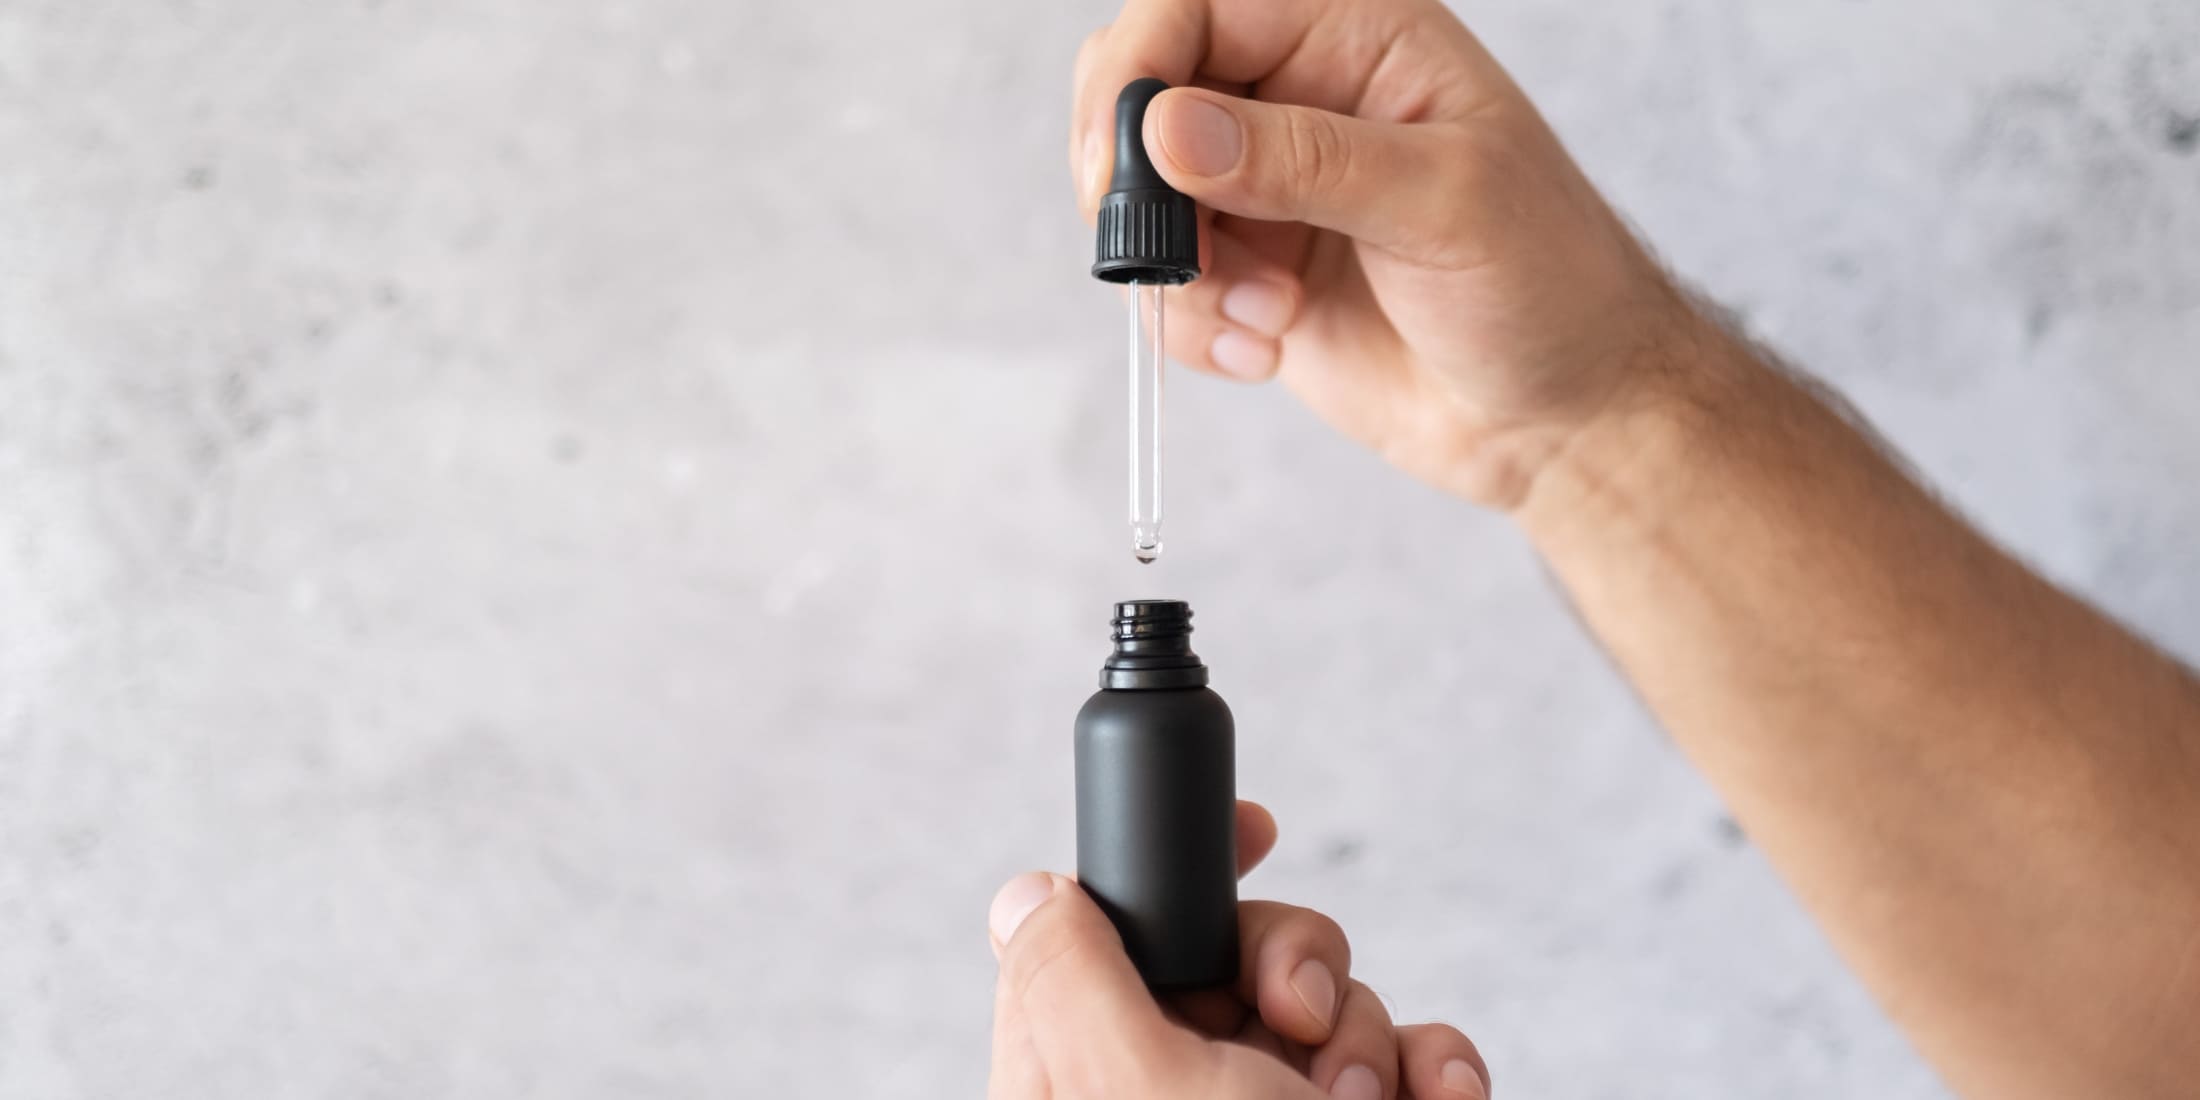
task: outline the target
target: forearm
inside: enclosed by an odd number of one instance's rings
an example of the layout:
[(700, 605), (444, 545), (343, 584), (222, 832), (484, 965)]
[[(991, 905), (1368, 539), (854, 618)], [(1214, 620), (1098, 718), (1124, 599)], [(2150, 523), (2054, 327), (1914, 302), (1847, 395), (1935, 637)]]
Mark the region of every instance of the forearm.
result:
[(2165, 1095), (2189, 1089), (2200, 1067), (2200, 692), (2184, 669), (2022, 568), (1946, 511), (1850, 424), (1706, 322), (1660, 366), (1681, 382), (1584, 430), (1542, 473), (1517, 514), (1600, 637), (1681, 746), (1723, 792), (1745, 827), (1823, 922), (1832, 939), (1955, 1087), (1981, 1096)]

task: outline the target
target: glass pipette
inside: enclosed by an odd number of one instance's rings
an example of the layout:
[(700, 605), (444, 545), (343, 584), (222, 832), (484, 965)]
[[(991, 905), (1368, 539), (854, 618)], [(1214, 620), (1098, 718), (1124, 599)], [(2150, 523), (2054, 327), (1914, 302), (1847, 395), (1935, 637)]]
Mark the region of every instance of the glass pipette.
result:
[(1129, 293), (1129, 519), (1134, 557), (1151, 564), (1161, 554), (1161, 445), (1164, 356), (1163, 312), (1166, 289), (1199, 277), (1197, 209), (1189, 197), (1169, 186), (1156, 170), (1143, 143), (1143, 118), (1150, 101), (1168, 88), (1164, 82), (1147, 77), (1125, 85), (1116, 101), (1114, 162), (1109, 188), (1098, 210), (1096, 256), (1091, 274), (1102, 280), (1127, 285)]

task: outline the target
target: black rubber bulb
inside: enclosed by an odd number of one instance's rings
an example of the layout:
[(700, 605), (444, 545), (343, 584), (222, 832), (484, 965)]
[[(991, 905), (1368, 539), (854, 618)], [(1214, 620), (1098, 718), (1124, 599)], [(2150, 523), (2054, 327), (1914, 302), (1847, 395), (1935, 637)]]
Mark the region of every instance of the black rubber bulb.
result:
[(1196, 204), (1189, 197), (1169, 186), (1156, 170), (1143, 141), (1143, 121), (1150, 102), (1170, 86), (1155, 78), (1143, 78), (1128, 83), (1117, 96), (1115, 153), (1109, 191), (1102, 199), (1097, 222), (1096, 259), (1090, 272), (1097, 278), (1114, 283), (1140, 282), (1170, 285), (1188, 282), (1199, 276)]
[(1123, 88), (1117, 100), (1115, 115), (1115, 153), (1110, 192), (1160, 189), (1169, 191), (1169, 186), (1154, 167), (1143, 141), (1143, 120), (1148, 106), (1157, 95), (1169, 87), (1165, 82), (1151, 77), (1134, 80)]

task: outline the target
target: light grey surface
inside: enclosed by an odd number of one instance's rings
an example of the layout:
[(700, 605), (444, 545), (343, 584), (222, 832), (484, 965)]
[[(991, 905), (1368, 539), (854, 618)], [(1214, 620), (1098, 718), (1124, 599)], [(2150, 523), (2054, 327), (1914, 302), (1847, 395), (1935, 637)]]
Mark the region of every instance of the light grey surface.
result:
[[(991, 965), (980, 922), (992, 886), (1016, 868), (1068, 862), (1068, 724), (1100, 657), (1107, 600), (1183, 594), (1242, 727), (1242, 786), (1282, 817), (1284, 845), (1250, 890), (1328, 908), (1355, 934), (1361, 969), (1407, 1015), (1468, 1027), (1510, 1097), (1935, 1096), (1940, 1092), (1584, 638), (1514, 532), (1388, 473), (1276, 393), (1176, 376), (1168, 559), (1141, 572), (1122, 546), (1117, 302), (1082, 274), (1090, 243), (1068, 207), (1062, 116), (1069, 55), (1104, 3), (11, 0), (0, 4), (0, 1097), (968, 1097), (981, 1088)], [(1468, 9), (1595, 174), (1672, 261), (1854, 397), (1950, 496), (2042, 566), (2190, 656), (2200, 652), (2200, 382), (2200, 5), (2161, 2), (1580, 0)]]

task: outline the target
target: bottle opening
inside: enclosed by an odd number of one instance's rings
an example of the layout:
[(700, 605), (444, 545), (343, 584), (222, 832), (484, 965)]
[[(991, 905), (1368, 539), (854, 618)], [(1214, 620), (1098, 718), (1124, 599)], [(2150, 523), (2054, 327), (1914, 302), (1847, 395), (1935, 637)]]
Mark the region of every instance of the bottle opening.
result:
[(1119, 640), (1168, 636), (1188, 637), (1191, 631), (1192, 610), (1187, 602), (1179, 600), (1148, 599), (1118, 602), (1114, 607), (1114, 637)]
[(1152, 599), (1115, 603), (1111, 634), (1115, 649), (1105, 663), (1100, 678), (1101, 687), (1111, 689), (1176, 688), (1202, 686), (1208, 682), (1208, 669), (1190, 646), (1192, 610), (1185, 601)]

